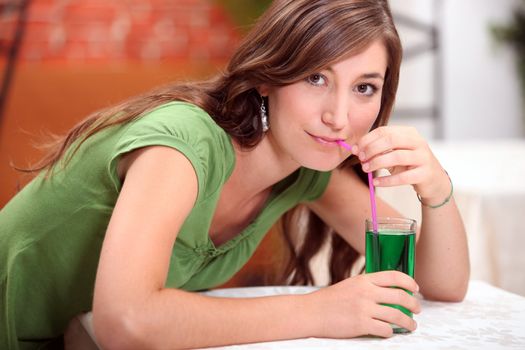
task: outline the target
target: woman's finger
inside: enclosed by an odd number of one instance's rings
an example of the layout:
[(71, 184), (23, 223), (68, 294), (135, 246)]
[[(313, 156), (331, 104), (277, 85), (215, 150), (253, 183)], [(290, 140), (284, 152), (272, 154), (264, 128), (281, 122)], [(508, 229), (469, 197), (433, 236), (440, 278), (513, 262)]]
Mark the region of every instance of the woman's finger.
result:
[(384, 338), (388, 338), (392, 336), (393, 334), (393, 330), (391, 325), (387, 322), (375, 318), (371, 318), (368, 323), (367, 322), (366, 328), (368, 331), (368, 335), (376, 336)]
[(423, 177), (423, 171), (419, 168), (410, 169), (390, 175), (383, 176), (374, 178), (374, 186), (381, 187), (389, 187), (405, 185), (413, 185), (417, 184), (421, 182)]
[(417, 324), (414, 319), (405, 314), (398, 309), (385, 305), (379, 305), (378, 303), (377, 308), (374, 308), (372, 317), (378, 320), (382, 321), (386, 323), (391, 327), (391, 325), (395, 325), (406, 329), (410, 331), (414, 331), (417, 327)]
[(419, 152), (410, 150), (398, 150), (382, 154), (375, 157), (363, 163), (362, 162), (362, 167), (365, 172), (375, 171), (381, 169), (386, 169), (400, 166), (404, 166), (411, 167), (420, 165), (422, 161), (422, 158)]
[(362, 162), (370, 159), (377, 155), (397, 149), (414, 149), (418, 147), (420, 143), (420, 138), (417, 133), (409, 127), (381, 127), (374, 130), (362, 137), (353, 149), (353, 153), (357, 155)]
[(399, 305), (404, 307), (417, 315), (420, 312), (421, 308), (419, 300), (415, 297), (406, 292), (404, 289), (396, 288), (383, 288), (376, 298), (376, 302), (383, 304), (388, 304)]
[(372, 273), (366, 274), (366, 275), (370, 282), (377, 286), (382, 287), (399, 287), (407, 290), (412, 292), (416, 292), (420, 289), (417, 284), (413, 278), (404, 273), (397, 271), (391, 270), (393, 271), (383, 271)]

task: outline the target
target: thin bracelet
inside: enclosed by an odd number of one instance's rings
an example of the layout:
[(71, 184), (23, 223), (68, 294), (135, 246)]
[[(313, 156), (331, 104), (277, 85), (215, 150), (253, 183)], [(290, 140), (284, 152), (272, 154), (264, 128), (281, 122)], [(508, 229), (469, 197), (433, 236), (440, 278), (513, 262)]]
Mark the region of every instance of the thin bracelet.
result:
[(427, 207), (434, 209), (439, 208), (443, 206), (449, 202), (453, 195), (454, 189), (452, 181), (447, 171), (445, 169), (445, 172), (449, 180), (451, 187), (450, 193), (442, 203), (435, 205), (430, 205), (423, 203), (423, 202), (420, 195), (417, 192), (416, 194), (418, 199), (421, 204)]

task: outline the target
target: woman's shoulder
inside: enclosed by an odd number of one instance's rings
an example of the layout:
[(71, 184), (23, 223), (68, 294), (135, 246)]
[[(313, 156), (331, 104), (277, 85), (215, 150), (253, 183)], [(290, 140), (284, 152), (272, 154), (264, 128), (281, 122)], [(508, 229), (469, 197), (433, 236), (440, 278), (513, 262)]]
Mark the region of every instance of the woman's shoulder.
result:
[[(184, 128), (182, 129), (196, 128), (200, 131), (207, 131), (211, 132), (222, 133), (223, 129), (218, 126), (210, 115), (202, 108), (192, 103), (181, 101), (173, 101), (167, 103), (161, 104), (146, 112), (140, 117), (134, 120), (130, 125), (138, 124), (142, 126), (150, 124), (160, 130), (173, 131), (171, 128)], [(169, 129), (162, 129), (167, 127)]]
[(233, 147), (230, 136), (223, 130), (205, 110), (192, 103), (177, 101), (172, 101), (158, 106), (145, 113), (125, 126), (121, 131), (118, 140), (113, 149), (112, 159), (117, 159), (121, 155), (143, 147), (158, 145), (174, 148), (185, 155), (190, 161), (197, 172), (200, 188), (210, 187), (215, 188), (221, 185), (233, 170), (235, 159)]
[(120, 144), (135, 143), (139, 140), (143, 140), (143, 142), (160, 143), (169, 142), (182, 143), (196, 150), (211, 152), (216, 150), (222, 153), (229, 153), (233, 151), (231, 141), (229, 136), (224, 129), (222, 129), (206, 111), (194, 104), (180, 101), (173, 101), (155, 107), (137, 118), (124, 127), (125, 130), (120, 134)]

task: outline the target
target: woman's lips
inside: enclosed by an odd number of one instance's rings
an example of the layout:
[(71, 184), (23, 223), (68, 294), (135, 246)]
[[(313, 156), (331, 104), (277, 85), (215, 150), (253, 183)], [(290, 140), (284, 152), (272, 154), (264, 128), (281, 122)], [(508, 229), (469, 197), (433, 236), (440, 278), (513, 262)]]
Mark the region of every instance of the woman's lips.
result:
[(334, 138), (330, 138), (319, 136), (318, 136), (311, 134), (308, 133), (314, 140), (321, 144), (327, 145), (331, 145), (338, 146), (338, 141), (342, 141), (343, 139)]

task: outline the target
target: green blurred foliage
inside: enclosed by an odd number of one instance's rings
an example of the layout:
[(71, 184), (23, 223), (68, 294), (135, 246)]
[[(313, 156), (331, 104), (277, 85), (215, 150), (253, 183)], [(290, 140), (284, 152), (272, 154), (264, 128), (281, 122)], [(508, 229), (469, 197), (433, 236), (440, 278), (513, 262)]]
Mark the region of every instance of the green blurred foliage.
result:
[(232, 17), (241, 30), (245, 31), (249, 29), (254, 22), (267, 8), (271, 4), (272, 0), (213, 0), (217, 3), (223, 6), (228, 12)]
[(517, 54), (518, 60), (518, 66), (522, 88), (523, 97), (525, 98), (525, 0), (523, 0), (520, 6), (516, 7), (514, 11), (512, 21), (506, 25), (496, 25), (491, 28), (494, 37), (500, 42), (511, 45)]

